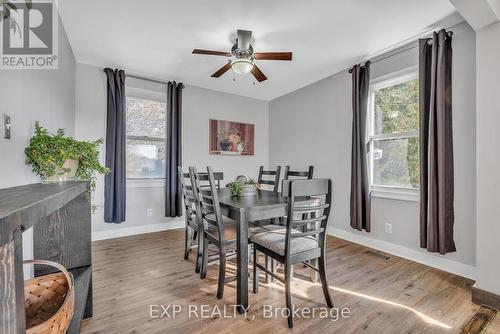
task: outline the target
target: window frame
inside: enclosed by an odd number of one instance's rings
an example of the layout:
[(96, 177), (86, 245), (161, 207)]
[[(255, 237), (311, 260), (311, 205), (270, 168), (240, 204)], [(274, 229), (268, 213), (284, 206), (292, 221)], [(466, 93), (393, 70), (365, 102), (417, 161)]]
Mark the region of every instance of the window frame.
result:
[[(164, 94), (159, 92), (136, 88), (134, 87), (126, 87), (127, 91), (125, 95), (125, 100), (127, 106), (128, 104), (128, 98), (133, 98), (157, 102), (166, 104), (166, 96), (163, 100)], [(165, 183), (165, 177), (147, 178), (149, 177), (130, 177), (126, 174), (127, 186), (129, 188), (136, 188), (163, 187)], [(165, 134), (165, 138), (159, 137), (130, 135), (126, 134), (126, 142), (129, 140), (148, 141), (159, 142), (166, 143), (166, 132)], [(126, 124), (128, 123), (128, 119), (126, 117)], [(166, 118), (164, 122), (167, 122)]]
[(399, 200), (410, 201), (419, 201), (420, 196), (420, 192), (419, 188), (403, 187), (399, 186), (383, 185), (374, 184), (373, 180), (374, 174), (374, 145), (375, 141), (413, 138), (419, 138), (419, 130), (414, 130), (388, 134), (375, 134), (375, 101), (374, 97), (376, 91), (385, 88), (409, 81), (418, 79), (418, 66), (414, 66), (379, 77), (370, 81), (370, 85), (368, 99), (368, 109), (367, 125), (369, 152), (368, 164), (369, 166), (369, 183), (371, 196), (376, 197)]

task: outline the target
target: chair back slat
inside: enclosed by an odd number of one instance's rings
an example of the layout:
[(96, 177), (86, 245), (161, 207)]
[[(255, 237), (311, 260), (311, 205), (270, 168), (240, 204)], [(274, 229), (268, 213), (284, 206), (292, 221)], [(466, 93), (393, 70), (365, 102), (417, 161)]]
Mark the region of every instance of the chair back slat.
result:
[(323, 215), (317, 218), (309, 218), (297, 220), (292, 220), (291, 223), (295, 226), (306, 224), (314, 223), (323, 221), (324, 220), (327, 218), (325, 215)]
[(187, 213), (192, 215), (196, 215), (196, 210), (191, 209), (187, 209), (186, 213), (187, 211)]
[(291, 176), (292, 177), (299, 178), (304, 178), (311, 179), (313, 178), (314, 166), (309, 166), (308, 170), (306, 171), (294, 171), (290, 170), (290, 166), (286, 166), (285, 170), (284, 179), (285, 180), (289, 180)]
[(205, 209), (208, 214), (214, 213), (215, 211), (215, 206), (205, 201), (202, 201), (201, 204), (203, 209)]
[[(318, 243), (318, 247), (324, 249), (327, 226), (331, 210), (332, 196), (332, 181), (329, 179), (300, 179), (296, 180), (283, 180), (283, 196), (287, 198), (288, 206), (285, 245), (285, 256), (290, 256), (290, 239), (302, 237), (317, 239)], [(309, 226), (314, 225), (310, 228), (302, 232), (295, 230), (296, 227), (305, 226)], [(297, 215), (293, 214), (300, 213)]]
[(330, 205), (328, 204), (321, 204), (323, 205), (312, 206), (300, 207), (296, 206), (294, 209), (294, 212), (302, 212), (304, 213), (317, 211), (318, 210), (327, 208)]
[[(194, 207), (195, 203), (195, 202), (194, 198), (193, 198), (186, 196), (185, 195), (184, 199), (186, 203), (186, 210), (190, 210)], [(191, 205), (188, 205), (189, 204)]]
[[(204, 172), (200, 172), (199, 174), (198, 172), (198, 180), (204, 182), (205, 182), (205, 184), (201, 184), (202, 187), (209, 187), (209, 183), (208, 185), (209, 179), (208, 174)], [(216, 180), (217, 185), (217, 189), (220, 189), (221, 187), (221, 181), (223, 180), (224, 176), (223, 177), (223, 172), (215, 172), (213, 173), (214, 177), (215, 182)]]
[(316, 236), (324, 231), (324, 229), (323, 228), (319, 228), (317, 229), (305, 232), (301, 232), (300, 234), (295, 233), (291, 233), (290, 237), (293, 238), (299, 237), (303, 237)]
[[(261, 184), (268, 185), (272, 186), (272, 188), (274, 192), (278, 192), (280, 176), (281, 172), (281, 166), (279, 166), (274, 170), (270, 170), (266, 171), (263, 166), (260, 166), (258, 179), (258, 183)], [(267, 177), (273, 177), (269, 179), (265, 179), (264, 176)]]
[(212, 196), (212, 190), (207, 186), (208, 187), (203, 187), (203, 186), (199, 188), (199, 193), (203, 196), (211, 198)]
[[(305, 179), (301, 180), (283, 180), (283, 196), (288, 197), (290, 192), (289, 189), (292, 182), (294, 182), (295, 189), (294, 194), (296, 196), (314, 196), (323, 195), (328, 192), (328, 183), (324, 182), (324, 179), (312, 179), (310, 180)], [(308, 182), (302, 182), (306, 180)]]

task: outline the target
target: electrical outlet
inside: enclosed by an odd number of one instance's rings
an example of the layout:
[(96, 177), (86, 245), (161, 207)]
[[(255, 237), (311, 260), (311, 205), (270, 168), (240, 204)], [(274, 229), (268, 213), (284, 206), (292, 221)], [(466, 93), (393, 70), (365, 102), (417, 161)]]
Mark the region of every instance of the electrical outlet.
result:
[(148, 217), (152, 217), (153, 216), (153, 212), (152, 208), (148, 208), (147, 211), (147, 215)]
[(392, 224), (388, 223), (386, 223), (385, 226), (385, 232), (388, 234), (392, 234)]

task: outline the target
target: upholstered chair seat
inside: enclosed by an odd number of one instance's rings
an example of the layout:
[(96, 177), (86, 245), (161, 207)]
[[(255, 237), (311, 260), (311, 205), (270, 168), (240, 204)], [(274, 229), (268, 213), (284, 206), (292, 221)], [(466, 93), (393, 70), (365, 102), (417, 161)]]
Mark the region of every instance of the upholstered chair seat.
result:
[[(256, 234), (252, 236), (250, 240), (254, 243), (262, 246), (280, 255), (285, 255), (285, 244), (286, 228), (280, 228), (272, 231), (268, 231), (261, 233)], [(313, 249), (319, 247), (318, 240), (312, 237), (297, 237), (295, 238), (291, 238), (290, 243), (290, 254), (294, 254)], [(301, 231), (292, 228), (291, 234), (301, 234)]]

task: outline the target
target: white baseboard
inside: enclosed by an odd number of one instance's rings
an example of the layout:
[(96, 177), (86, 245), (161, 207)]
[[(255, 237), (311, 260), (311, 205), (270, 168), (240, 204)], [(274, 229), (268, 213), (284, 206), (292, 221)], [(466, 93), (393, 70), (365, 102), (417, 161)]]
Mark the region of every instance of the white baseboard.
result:
[(127, 227), (120, 225), (111, 225), (112, 228), (107, 230), (97, 231), (92, 232), (92, 239), (93, 241), (110, 239), (129, 236), (162, 231), (181, 228), (185, 226), (184, 218), (180, 217), (167, 222)]
[(367, 236), (357, 234), (341, 229), (332, 227), (328, 229), (328, 234), (349, 241), (356, 243), (391, 254), (441, 270), (455, 274), (466, 278), (475, 279), (476, 275), (476, 267), (450, 260), (443, 257), (412, 249), (399, 245), (394, 244), (389, 242), (371, 238)]

